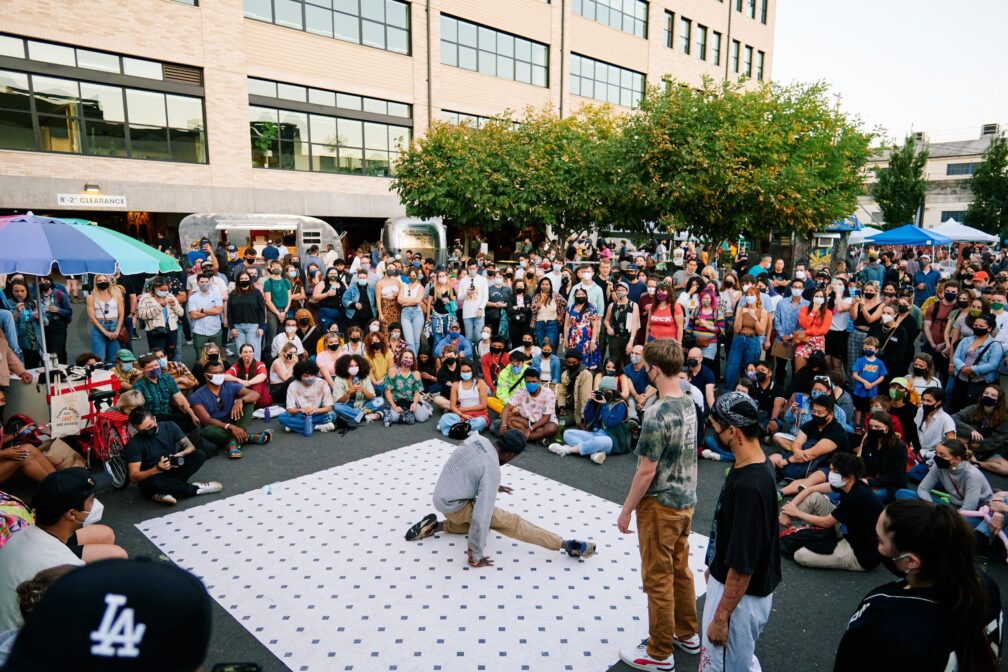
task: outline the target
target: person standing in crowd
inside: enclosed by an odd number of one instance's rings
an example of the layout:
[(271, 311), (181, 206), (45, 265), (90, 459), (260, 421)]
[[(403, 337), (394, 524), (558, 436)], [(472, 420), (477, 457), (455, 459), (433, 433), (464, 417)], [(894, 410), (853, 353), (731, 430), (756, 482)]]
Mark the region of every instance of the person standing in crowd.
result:
[(740, 300), (735, 312), (734, 329), (734, 338), (725, 364), (724, 381), (725, 389), (734, 389), (736, 381), (746, 365), (751, 362), (756, 362), (762, 359), (762, 348), (770, 321), (769, 313), (762, 307), (757, 289), (749, 284)]
[(30, 298), (28, 288), (24, 281), (17, 280), (7, 285), (12, 297), (18, 342), (22, 350), (25, 364), (28, 368), (37, 368), (42, 366), (42, 333), (43, 329), (39, 324), (38, 304), (34, 299)]
[(45, 317), (45, 337), (48, 353), (57, 355), (57, 360), (62, 364), (66, 364), (68, 360), (66, 347), (68, 326), (72, 318), (73, 312), (70, 300), (65, 290), (54, 288), (51, 278), (42, 276), (39, 280), (39, 289), (40, 295), (38, 303), (39, 307)]
[(943, 379), (947, 374), (951, 353), (947, 349), (947, 344), (945, 338), (946, 328), (952, 314), (956, 309), (960, 289), (958, 283), (949, 279), (944, 285), (941, 300), (936, 301), (925, 311), (924, 320), (924, 335), (923, 352), (934, 358), (935, 370)]
[(175, 423), (167, 420), (160, 422), (143, 406), (130, 411), (129, 420), (135, 432), (125, 448), (125, 458), (129, 468), (130, 481), (136, 483), (141, 493), (152, 501), (170, 506), (176, 504), (179, 499), (220, 492), (223, 485), (215, 481), (189, 483), (189, 479), (202, 467), (206, 459), (202, 451), (198, 450)]
[(426, 291), (427, 313), (431, 329), (432, 342), (437, 345), (447, 334), (450, 320), (456, 319), (457, 307), (457, 301), (455, 289), (449, 279), (448, 272), (442, 267), (438, 267), (433, 280), (428, 286)]
[(255, 359), (259, 360), (261, 356), (262, 338), (266, 330), (266, 302), (260, 290), (254, 286), (249, 271), (240, 271), (236, 274), (235, 289), (230, 295), (227, 308), (228, 323), (231, 327), (230, 335), (239, 349), (245, 344), (252, 345)]
[(270, 344), (279, 331), (292, 305), (292, 296), (294, 287), (291, 279), (283, 276), (283, 265), (278, 261), (272, 261), (268, 269), (268, 277), (263, 281), (262, 292), (266, 309), (266, 330), (264, 342)]
[[(559, 343), (560, 320), (564, 320), (567, 313), (567, 302), (556, 289), (558, 286), (553, 284), (549, 278), (545, 277), (538, 282), (538, 290), (533, 298), (530, 310), (535, 329), (535, 340), (540, 346), (545, 338), (549, 338), (552, 343)], [(512, 343), (517, 343), (515, 338), (512, 334)]]
[(416, 355), (420, 350), (426, 316), (423, 308), (425, 301), (426, 291), (421, 280), (419, 269), (411, 266), (407, 272), (408, 283), (402, 285), (398, 299), (401, 309), (401, 335), (407, 347)]
[(400, 278), (398, 267), (395, 262), (391, 261), (385, 265), (385, 277), (381, 278), (373, 287), (378, 304), (378, 312), (375, 317), (380, 321), (382, 331), (387, 334), (387, 328), (391, 323), (400, 321), (401, 313), (401, 307), (397, 301), (403, 284)]
[(869, 337), (864, 340), (862, 353), (852, 366), (852, 379), (854, 380), (853, 395), (856, 412), (852, 422), (856, 426), (860, 426), (863, 415), (869, 412), (872, 401), (878, 394), (878, 388), (889, 374), (884, 364), (877, 356), (878, 340), (873, 337)]
[(832, 322), (832, 313), (826, 306), (825, 290), (818, 288), (813, 291), (809, 306), (800, 307), (798, 317), (799, 328), (794, 334), (796, 346), (795, 351), (794, 370), (798, 371), (804, 367), (813, 352), (825, 352), (825, 336)]
[(891, 382), (892, 378), (908, 370), (909, 363), (912, 361), (914, 349), (913, 343), (904, 327), (897, 320), (897, 307), (892, 301), (882, 306), (881, 319), (869, 328), (869, 336), (875, 338), (879, 344), (877, 355), (884, 364)]
[(512, 291), (510, 287), (505, 284), (505, 278), (502, 273), (498, 272), (492, 276), (488, 291), (488, 298), (485, 324), (490, 328), (491, 334), (500, 334), (501, 320), (511, 300)]
[(709, 571), (703, 617), (699, 670), (706, 672), (760, 669), (754, 653), (756, 642), (770, 616), (774, 590), (781, 581), (777, 512), (777, 496), (773, 469), (761, 449), (759, 411), (754, 401), (740, 392), (728, 392), (718, 399), (711, 411), (711, 425), (716, 441), (732, 453), (735, 462), (724, 483), (716, 505), (706, 559)]
[[(457, 287), (457, 292), (462, 304), (462, 314), (466, 339), (472, 343), (476, 342), (485, 322), (485, 312), (489, 294), (489, 289), (485, 277), (479, 273), (479, 263), (475, 257), (471, 257), (467, 263), (467, 276), (459, 280)], [(472, 350), (465, 356), (472, 358)]]
[(830, 327), (825, 336), (825, 351), (828, 366), (834, 371), (847, 371), (852, 360), (848, 361), (848, 344), (850, 329), (850, 310), (853, 303), (847, 283), (843, 278), (832, 278), (829, 288), (826, 306), (832, 316)]
[(170, 291), (168, 278), (160, 275), (151, 281), (150, 290), (139, 297), (136, 314), (138, 318), (144, 321), (149, 351), (157, 349), (163, 350), (169, 359), (174, 359), (178, 341), (178, 328), (181, 317), (185, 314), (184, 308)]
[(631, 515), (636, 511), (644, 590), (648, 596), (649, 636), (643, 643), (620, 650), (621, 659), (635, 669), (673, 669), (673, 646), (694, 654), (699, 653), (701, 646), (692, 573), (688, 563), (690, 523), (696, 502), (697, 450), (698, 426), (696, 408), (691, 399), (683, 395), (678, 378), (683, 364), (682, 347), (676, 340), (665, 338), (649, 343), (644, 349), (644, 357), (649, 369), (649, 378), (661, 396), (645, 412), (635, 453), (639, 458), (637, 469), (617, 522), (620, 533), (629, 534)]
[(584, 353), (584, 365), (589, 368), (596, 368), (601, 362), (602, 356), (599, 345), (600, 331), (600, 316), (594, 304), (589, 302), (588, 292), (582, 287), (578, 286), (572, 291), (573, 302), (568, 308), (564, 324), (564, 341), (565, 349), (576, 349)]
[(604, 323), (607, 335), (609, 356), (615, 361), (620, 369), (628, 365), (631, 349), (637, 333), (640, 328), (640, 315), (637, 305), (629, 300), (629, 284), (621, 281), (616, 286), (615, 292), (616, 300), (610, 304), (606, 311)]
[(994, 317), (989, 313), (984, 313), (975, 317), (972, 327), (973, 335), (962, 339), (955, 349), (953, 357), (953, 368), (954, 380), (952, 388), (951, 410), (955, 412), (968, 405), (970, 401), (978, 398), (984, 387), (997, 381), (999, 368), (1004, 358), (1004, 352), (1000, 343), (991, 336), (991, 332), (995, 325)]
[(343, 298), (347, 288), (345, 279), (337, 268), (328, 268), (325, 274), (325, 280), (314, 287), (310, 303), (317, 308), (322, 330), (326, 330), (331, 323), (342, 325), (344, 321), (343, 312)]
[(878, 549), (885, 565), (901, 579), (874, 588), (861, 602), (851, 618), (837, 650), (834, 666), (834, 672), (879, 672), (891, 670), (957, 670), (961, 672), (997, 672), (1002, 630), (1001, 596), (997, 585), (978, 570), (971, 530), (961, 516), (952, 507), (908, 500), (891, 502), (879, 517), (876, 526)]
[(126, 313), (122, 294), (112, 287), (109, 276), (104, 274), (95, 275), (93, 290), (88, 295), (86, 301), (88, 316), (91, 323), (91, 351), (99, 355), (103, 362), (113, 362), (120, 347), (118, 338)]
[(941, 278), (940, 272), (931, 266), (931, 259), (929, 255), (925, 254), (920, 256), (920, 269), (914, 273), (913, 279), (915, 289), (914, 302), (919, 307), (925, 300), (936, 295), (937, 284)]
[(695, 346), (687, 352), (686, 366), (691, 385), (699, 390), (704, 399), (702, 410), (705, 418), (715, 402), (715, 392), (716, 378), (714, 374), (707, 366), (702, 356), (702, 350)]
[(204, 276), (197, 279), (197, 292), (190, 295), (187, 308), (193, 332), (193, 347), (198, 356), (205, 344), (213, 342), (223, 349), (223, 317), (225, 310), (224, 301), (218, 293), (212, 290), (212, 283), (211, 278)]

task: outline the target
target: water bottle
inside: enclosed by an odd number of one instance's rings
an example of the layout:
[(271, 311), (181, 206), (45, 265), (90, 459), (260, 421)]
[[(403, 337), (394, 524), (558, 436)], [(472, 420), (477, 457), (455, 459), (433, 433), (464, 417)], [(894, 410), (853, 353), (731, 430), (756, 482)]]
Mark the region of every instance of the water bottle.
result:
[(304, 427), (304, 437), (311, 437), (313, 433), (313, 415), (306, 414), (305, 418)]
[(271, 420), (271, 413), (270, 406), (266, 406), (264, 410), (264, 423), (269, 424)]

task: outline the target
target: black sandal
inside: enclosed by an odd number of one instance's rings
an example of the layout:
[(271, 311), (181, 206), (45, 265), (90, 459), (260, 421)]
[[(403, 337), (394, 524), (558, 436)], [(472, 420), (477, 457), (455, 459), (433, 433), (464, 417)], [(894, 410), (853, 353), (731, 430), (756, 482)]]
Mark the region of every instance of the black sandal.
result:
[(422, 520), (410, 527), (405, 536), (406, 541), (416, 541), (431, 536), (436, 530), (438, 526), (436, 514), (431, 513), (426, 515)]

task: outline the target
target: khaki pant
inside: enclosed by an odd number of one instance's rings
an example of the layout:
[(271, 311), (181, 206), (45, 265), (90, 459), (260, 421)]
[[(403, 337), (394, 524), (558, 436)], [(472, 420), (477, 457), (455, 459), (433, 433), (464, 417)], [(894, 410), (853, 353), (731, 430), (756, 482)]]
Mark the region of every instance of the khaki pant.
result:
[[(816, 568), (839, 569), (854, 571), (866, 571), (858, 562), (852, 548), (846, 539), (841, 539), (832, 553), (827, 555), (815, 553), (806, 548), (802, 548), (795, 552), (794, 557), (795, 562), (803, 566)], [(813, 493), (799, 504), (799, 509), (806, 513), (818, 516), (830, 515), (836, 506), (822, 493)]]
[(693, 575), (688, 563), (689, 553), (689, 536), (693, 509), (675, 509), (658, 504), (656, 497), (645, 497), (638, 505), (636, 511), (644, 590), (648, 597), (649, 635), (647, 646), (648, 655), (660, 659), (671, 658), (673, 651), (673, 636), (685, 639), (697, 634), (699, 630)]
[[(562, 550), (563, 540), (559, 535), (542, 529), (532, 524), (513, 513), (495, 507), (491, 516), (490, 528), (508, 537), (555, 551)], [(455, 534), (466, 534), (470, 526), (475, 500), (471, 500), (461, 509), (455, 512), (445, 514), (446, 521), (442, 526), (443, 532)]]

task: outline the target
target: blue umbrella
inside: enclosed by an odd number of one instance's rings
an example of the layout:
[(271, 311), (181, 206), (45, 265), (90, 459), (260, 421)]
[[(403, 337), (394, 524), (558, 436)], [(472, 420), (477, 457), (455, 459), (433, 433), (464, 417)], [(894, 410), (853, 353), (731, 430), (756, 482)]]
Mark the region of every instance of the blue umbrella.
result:
[(934, 231), (929, 231), (909, 224), (883, 232), (867, 238), (868, 242), (885, 245), (925, 245), (930, 246), (951, 244), (952, 240)]

